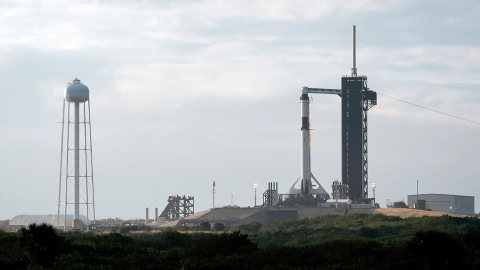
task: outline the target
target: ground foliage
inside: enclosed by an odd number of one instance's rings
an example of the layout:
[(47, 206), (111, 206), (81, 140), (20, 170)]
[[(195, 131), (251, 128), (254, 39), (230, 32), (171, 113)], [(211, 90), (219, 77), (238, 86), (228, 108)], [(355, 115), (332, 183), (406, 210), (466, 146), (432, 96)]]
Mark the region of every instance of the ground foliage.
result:
[(120, 226), (112, 230), (112, 232), (119, 233), (124, 235), (128, 234), (132, 232), (136, 232), (141, 231), (147, 232), (151, 231), (151, 227), (150, 226), (142, 225), (128, 225), (126, 226)]
[(313, 243), (321, 241), (340, 239), (350, 239), (365, 238), (383, 241), (398, 239), (412, 236), (417, 231), (435, 230), (453, 233), (461, 233), (480, 226), (480, 219), (472, 217), (466, 217), (462, 218), (445, 215), (437, 217), (411, 217), (404, 219), (394, 216), (388, 216), (381, 214), (367, 215), (369, 214), (353, 214), (348, 216), (330, 215), (313, 218), (308, 218), (297, 220), (274, 221), (261, 226), (257, 234), (250, 234), (254, 231), (245, 230), (240, 226), (235, 229), (249, 233), (253, 241), (263, 244), (302, 244)]
[(215, 223), (212, 229), (215, 231), (221, 231), (225, 230), (225, 227), (223, 223)]
[(55, 258), (59, 255), (61, 244), (61, 238), (57, 234), (53, 226), (45, 223), (38, 225), (34, 223), (19, 230), (20, 236), (19, 240), (22, 253), (27, 257), (31, 267), (36, 265), (46, 267), (54, 266)]
[[(51, 266), (34, 263), (21, 242), (22, 232), (12, 233), (0, 231), (0, 269), (251, 269), (468, 269), (480, 269), (480, 225), (478, 220), (473, 218), (433, 217), (413, 218), (403, 219), (378, 215), (373, 216), (353, 215), (345, 217), (337, 217), (327, 216), (308, 220), (273, 222), (262, 225), (257, 234), (248, 235), (238, 231), (221, 233), (187, 233), (170, 230), (159, 232), (131, 233), (133, 234), (107, 233), (55, 232), (54, 238), (58, 239), (60, 247)], [(40, 246), (49, 244), (44, 240), (36, 240)], [(330, 237), (319, 237), (328, 231)], [(271, 241), (264, 241), (267, 235), (271, 235)], [(258, 223), (246, 228), (258, 227)]]

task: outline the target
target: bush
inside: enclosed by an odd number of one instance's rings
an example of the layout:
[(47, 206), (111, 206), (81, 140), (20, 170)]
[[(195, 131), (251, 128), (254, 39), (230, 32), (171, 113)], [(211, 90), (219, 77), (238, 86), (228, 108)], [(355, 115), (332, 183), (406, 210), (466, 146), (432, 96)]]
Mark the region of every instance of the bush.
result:
[(411, 259), (412, 266), (420, 267), (418, 269), (453, 269), (458, 268), (463, 256), (462, 248), (459, 241), (456, 237), (445, 232), (431, 230), (426, 231), (418, 231), (411, 240), (407, 242), (407, 251)]
[(211, 230), (211, 226), (209, 222), (201, 222), (198, 227), (199, 230), (202, 231), (206, 231)]
[(45, 223), (40, 225), (30, 224), (27, 229), (24, 227), (20, 229), (20, 243), (22, 251), (29, 260), (31, 264), (47, 267), (53, 266), (56, 256), (59, 254), (61, 242), (60, 238), (52, 225), (46, 224)]
[(149, 234), (136, 234), (131, 236), (134, 240), (134, 244), (143, 246), (144, 247), (152, 247), (156, 249), (163, 250), (167, 250), (173, 248), (179, 248), (183, 246), (188, 241), (192, 241), (192, 236), (186, 233), (182, 233), (172, 230), (165, 230), (165, 231)]
[(254, 221), (249, 223), (240, 225), (235, 228), (237, 230), (239, 230), (246, 233), (258, 233), (262, 227), (262, 224), (258, 222)]
[(122, 234), (128, 234), (132, 232), (133, 231), (142, 231), (147, 232), (151, 231), (151, 227), (149, 226), (144, 225), (140, 225), (136, 226), (121, 226), (111, 231), (114, 232)]
[(480, 250), (480, 227), (476, 227), (478, 228), (468, 230), (463, 236), (462, 239), (462, 243), (466, 246), (474, 249), (475, 250)]
[(363, 237), (375, 239), (376, 238), (380, 235), (379, 234), (378, 230), (373, 228), (367, 227), (364, 226), (359, 229), (360, 236)]
[(215, 223), (213, 227), (213, 230), (217, 231), (221, 231), (225, 230), (225, 227), (223, 223)]
[(247, 234), (242, 234), (238, 231), (230, 233), (212, 234), (187, 242), (184, 248), (185, 255), (189, 257), (206, 258), (213, 258), (219, 256), (227, 256), (235, 254), (240, 255), (250, 254), (258, 250), (258, 244), (253, 242), (249, 239)]

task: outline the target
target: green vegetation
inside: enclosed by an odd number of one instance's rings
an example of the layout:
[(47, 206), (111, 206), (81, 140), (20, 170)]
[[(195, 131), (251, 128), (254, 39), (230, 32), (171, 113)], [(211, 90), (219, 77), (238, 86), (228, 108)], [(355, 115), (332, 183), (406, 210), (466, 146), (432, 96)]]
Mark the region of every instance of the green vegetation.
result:
[(206, 231), (211, 230), (211, 226), (209, 222), (202, 222), (198, 225), (198, 229), (202, 231)]
[(258, 233), (260, 230), (262, 226), (262, 224), (258, 222), (255, 221), (235, 227), (234, 230), (238, 230), (249, 234)]
[(20, 236), (19, 240), (22, 251), (30, 263), (32, 265), (36, 265), (48, 267), (54, 265), (55, 257), (59, 254), (61, 242), (53, 226), (44, 223), (40, 225), (34, 224), (30, 224), (26, 229), (25, 227), (20, 229)]
[(116, 228), (111, 231), (113, 232), (123, 234), (123, 235), (128, 234), (132, 232), (136, 232), (140, 231), (147, 232), (151, 231), (151, 227), (150, 226), (142, 225), (138, 225), (134, 226), (121, 226)]
[[(246, 224), (239, 227), (244, 232), (248, 231), (249, 235), (238, 231), (219, 233), (187, 233), (171, 230), (157, 232), (131, 233), (127, 231), (120, 233), (104, 233), (56, 232), (50, 229), (27, 228), (16, 233), (0, 231), (0, 269), (75, 269), (468, 269), (480, 269), (480, 221), (474, 218), (434, 217), (410, 218), (404, 219), (379, 215), (353, 215), (351, 216), (326, 216), (312, 219), (280, 221), (265, 224), (253, 223)], [(37, 250), (48, 250), (46, 258), (54, 258), (46, 264), (37, 258)], [(45, 240), (47, 234), (49, 240)]]
[(225, 230), (225, 227), (223, 223), (215, 223), (212, 229), (215, 231), (221, 231)]
[(339, 216), (331, 215), (314, 218), (307, 218), (300, 220), (275, 221), (263, 225), (256, 234), (254, 230), (248, 228), (258, 226), (258, 223), (251, 223), (240, 226), (234, 229), (251, 234), (250, 239), (261, 244), (303, 244), (314, 243), (322, 241), (341, 239), (352, 239), (365, 238), (380, 241), (384, 241), (410, 237), (416, 232), (422, 230), (434, 230), (452, 233), (461, 233), (480, 226), (480, 219), (472, 217), (459, 218), (446, 215), (439, 217), (412, 217), (404, 219), (398, 217), (379, 214), (370, 215), (366, 214), (354, 214), (349, 216)]

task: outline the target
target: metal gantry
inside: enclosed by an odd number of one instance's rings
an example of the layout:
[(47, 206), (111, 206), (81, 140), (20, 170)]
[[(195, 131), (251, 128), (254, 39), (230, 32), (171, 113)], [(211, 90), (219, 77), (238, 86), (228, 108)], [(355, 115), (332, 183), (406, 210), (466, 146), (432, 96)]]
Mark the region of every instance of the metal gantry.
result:
[(189, 216), (194, 214), (194, 196), (190, 196), (186, 197), (185, 194), (183, 197), (176, 195), (178, 196), (169, 196), (168, 203), (160, 216), (165, 218), (167, 220), (178, 220)]
[(263, 197), (263, 206), (276, 206), (278, 201), (278, 182), (269, 182), (268, 185), (268, 189), (264, 192)]

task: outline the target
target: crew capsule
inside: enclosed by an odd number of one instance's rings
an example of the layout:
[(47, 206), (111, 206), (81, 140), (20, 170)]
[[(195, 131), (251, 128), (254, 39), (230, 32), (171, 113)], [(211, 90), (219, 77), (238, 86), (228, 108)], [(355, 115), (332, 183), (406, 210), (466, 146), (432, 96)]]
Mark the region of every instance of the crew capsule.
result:
[(83, 102), (88, 101), (89, 97), (89, 89), (86, 85), (82, 84), (81, 83), (79, 79), (75, 78), (65, 89), (64, 93), (64, 97), (67, 102)]

